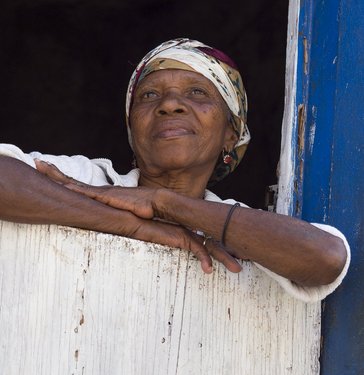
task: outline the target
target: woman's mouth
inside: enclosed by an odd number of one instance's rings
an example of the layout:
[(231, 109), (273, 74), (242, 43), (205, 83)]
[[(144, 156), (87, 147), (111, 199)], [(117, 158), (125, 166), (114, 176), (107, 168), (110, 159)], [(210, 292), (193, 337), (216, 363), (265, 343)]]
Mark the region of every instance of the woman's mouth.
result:
[(163, 139), (167, 138), (184, 137), (182, 136), (194, 135), (195, 133), (190, 127), (185, 124), (180, 123), (180, 121), (169, 121), (162, 123), (158, 124), (156, 133), (154, 134), (154, 138), (163, 138)]
[(188, 130), (184, 128), (172, 128), (170, 129), (166, 129), (161, 131), (157, 133), (155, 137), (158, 138), (168, 138), (179, 137), (188, 135), (192, 135), (195, 133), (190, 130)]

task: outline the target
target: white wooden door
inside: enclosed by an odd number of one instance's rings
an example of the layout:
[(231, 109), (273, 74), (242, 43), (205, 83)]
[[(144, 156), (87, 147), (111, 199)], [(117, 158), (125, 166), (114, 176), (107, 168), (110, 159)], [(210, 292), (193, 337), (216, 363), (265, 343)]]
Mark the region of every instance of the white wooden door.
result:
[(198, 261), (184, 251), (115, 236), (65, 227), (28, 225), (0, 222), (0, 368), (3, 375), (40, 375), (91, 374), (95, 375), (148, 374), (285, 375), (318, 375), (318, 363), (320, 327), (320, 304), (306, 304), (289, 297), (279, 285), (250, 263), (244, 263), (240, 274), (232, 274), (216, 263), (213, 275), (203, 275)]

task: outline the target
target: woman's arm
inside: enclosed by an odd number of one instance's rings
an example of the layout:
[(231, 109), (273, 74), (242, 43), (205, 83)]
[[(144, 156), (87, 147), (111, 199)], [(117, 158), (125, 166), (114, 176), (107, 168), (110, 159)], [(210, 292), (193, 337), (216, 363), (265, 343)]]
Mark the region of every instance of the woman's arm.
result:
[[(102, 212), (110, 215), (110, 218), (118, 219), (117, 213), (110, 207), (106, 207), (98, 202), (90, 200), (85, 196), (81, 196), (61, 186), (19, 160), (4, 156), (0, 156), (0, 218), (9, 221), (40, 224), (58, 224), (102, 231), (112, 231), (116, 232), (122, 230), (121, 226), (116, 225), (117, 220), (114, 220), (114, 229), (111, 219), (106, 223), (101, 221), (97, 214)], [(93, 211), (96, 215), (89, 215)]]
[[(55, 182), (19, 160), (4, 156), (0, 156), (0, 219), (17, 222), (36, 224), (57, 224), (110, 233), (150, 242), (186, 249), (194, 253), (201, 262), (201, 266), (205, 272), (212, 272), (211, 259), (206, 249), (202, 244), (202, 240), (184, 228), (179, 226), (143, 219), (129, 212), (113, 208), (81, 194), (74, 192)], [(216, 248), (216, 254), (228, 268), (237, 271), (241, 268), (227, 254), (223, 254), (221, 249)]]
[[(334, 281), (341, 272), (345, 264), (347, 253), (343, 241), (339, 238), (317, 228), (309, 223), (287, 216), (259, 210), (237, 207), (233, 212), (225, 233), (225, 244), (232, 254), (239, 258), (247, 258), (258, 263), (276, 273), (301, 285), (309, 286), (326, 285)], [(169, 220), (174, 220), (185, 226), (196, 228), (210, 235), (216, 240), (220, 240), (225, 222), (231, 206), (225, 204), (188, 198), (168, 191), (159, 191), (154, 200), (155, 211), (159, 217)]]
[[(343, 269), (347, 254), (343, 241), (339, 238), (315, 227), (308, 223), (288, 216), (271, 213), (263, 211), (238, 207), (234, 211), (226, 230), (225, 237), (226, 250), (237, 258), (248, 259), (258, 263), (276, 273), (301, 285), (310, 286), (327, 285), (334, 281)], [(43, 172), (58, 180), (69, 188), (113, 207), (124, 210), (129, 210), (139, 217), (148, 218), (157, 217), (164, 220), (172, 221), (191, 229), (199, 230), (212, 237), (216, 242), (220, 241), (227, 216), (231, 208), (230, 205), (190, 198), (165, 189), (106, 187), (94, 187), (78, 183), (64, 176), (57, 176), (52, 168), (43, 164)], [(208, 241), (206, 246), (213, 246), (212, 241)]]

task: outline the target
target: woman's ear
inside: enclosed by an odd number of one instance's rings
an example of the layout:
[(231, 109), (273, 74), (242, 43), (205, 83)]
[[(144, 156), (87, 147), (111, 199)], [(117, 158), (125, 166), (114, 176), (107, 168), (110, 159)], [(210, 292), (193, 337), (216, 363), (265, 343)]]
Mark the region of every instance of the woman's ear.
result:
[(238, 137), (236, 133), (233, 129), (230, 123), (229, 123), (227, 127), (226, 126), (224, 145), (224, 149), (230, 152), (234, 147), (238, 140)]

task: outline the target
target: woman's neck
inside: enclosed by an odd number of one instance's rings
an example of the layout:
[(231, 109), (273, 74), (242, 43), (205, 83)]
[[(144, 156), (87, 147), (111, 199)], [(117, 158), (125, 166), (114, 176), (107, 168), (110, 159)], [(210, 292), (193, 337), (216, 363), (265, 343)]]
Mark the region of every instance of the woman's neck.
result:
[(186, 196), (194, 198), (203, 198), (205, 194), (205, 191), (208, 180), (208, 177), (201, 175), (195, 176), (197, 175), (186, 174), (186, 171), (180, 172), (171, 172), (152, 175), (144, 172), (140, 170), (139, 186), (143, 186), (151, 188), (165, 188)]

